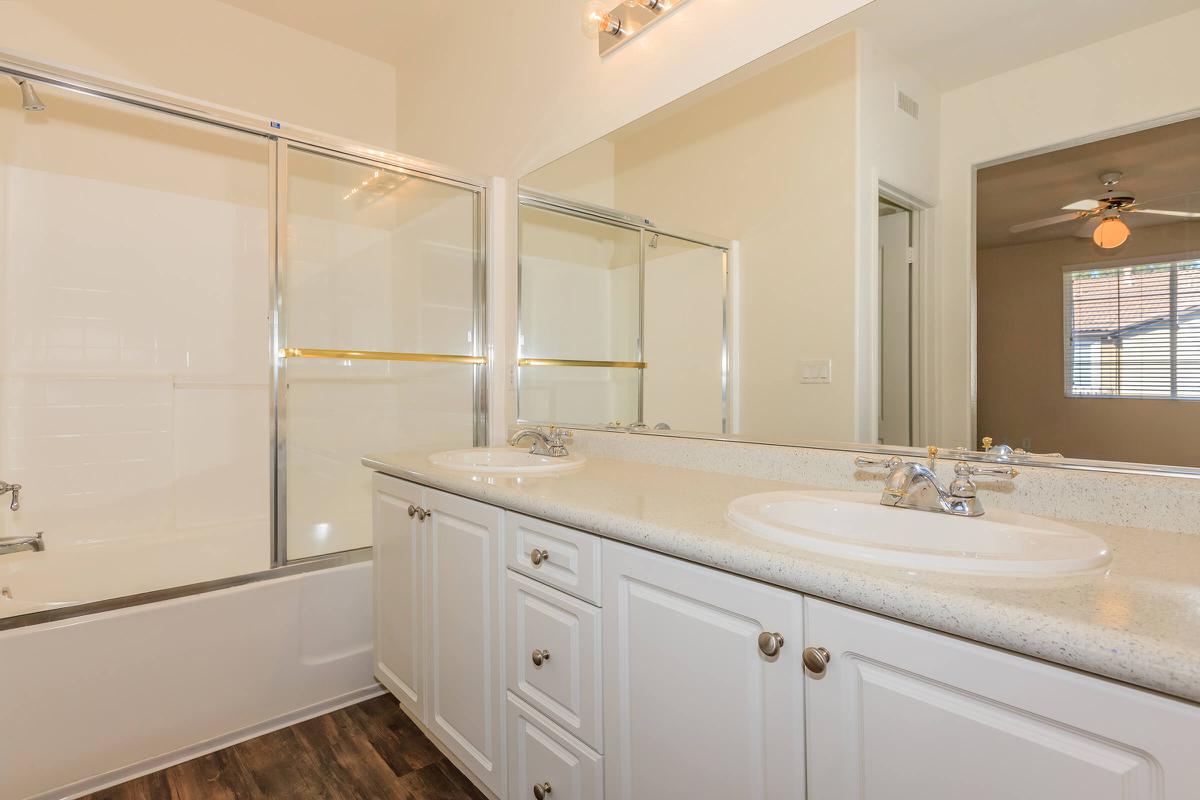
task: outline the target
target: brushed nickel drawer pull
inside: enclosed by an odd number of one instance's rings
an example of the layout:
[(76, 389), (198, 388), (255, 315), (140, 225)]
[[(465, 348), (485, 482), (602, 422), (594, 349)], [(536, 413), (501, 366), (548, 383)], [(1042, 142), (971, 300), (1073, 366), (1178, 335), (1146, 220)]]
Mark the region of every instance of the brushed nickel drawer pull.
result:
[(533, 792), (535, 800), (545, 800), (546, 797), (552, 794), (552, 788), (550, 782), (544, 782), (534, 785)]
[(544, 549), (540, 549), (534, 548), (530, 554), (530, 561), (534, 567), (538, 567), (545, 562), (550, 560), (550, 555), (548, 551)]
[(551, 656), (550, 651), (542, 649), (535, 649), (532, 653), (532, 661), (535, 667), (541, 667), (545, 662), (550, 660)]

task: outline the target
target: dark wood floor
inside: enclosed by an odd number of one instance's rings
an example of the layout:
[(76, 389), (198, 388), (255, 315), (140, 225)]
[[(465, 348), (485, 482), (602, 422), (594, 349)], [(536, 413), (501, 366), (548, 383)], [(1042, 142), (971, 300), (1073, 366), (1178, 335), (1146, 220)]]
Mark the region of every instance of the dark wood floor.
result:
[(388, 694), (292, 726), (87, 796), (84, 800), (243, 800), (262, 798), (345, 800), (368, 800), (397, 798), (405, 800), (480, 800), (484, 796), (452, 765), (406, 716)]

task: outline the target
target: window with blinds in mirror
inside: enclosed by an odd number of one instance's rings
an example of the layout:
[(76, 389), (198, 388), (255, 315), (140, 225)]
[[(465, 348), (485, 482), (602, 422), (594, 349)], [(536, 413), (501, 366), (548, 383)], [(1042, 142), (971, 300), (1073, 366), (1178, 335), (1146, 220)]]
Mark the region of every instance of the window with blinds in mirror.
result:
[(1064, 272), (1065, 368), (1065, 388), (1067, 396), (1177, 399), (1200, 400), (1200, 259), (1184, 260), (1070, 271)]

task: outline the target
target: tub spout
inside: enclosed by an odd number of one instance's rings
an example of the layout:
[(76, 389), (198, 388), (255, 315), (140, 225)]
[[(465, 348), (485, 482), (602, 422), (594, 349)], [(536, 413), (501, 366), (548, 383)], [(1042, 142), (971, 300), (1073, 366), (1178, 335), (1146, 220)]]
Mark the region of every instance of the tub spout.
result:
[(43, 532), (38, 532), (36, 536), (28, 537), (0, 537), (0, 555), (5, 554), (29, 550), (30, 551), (41, 552), (45, 550), (44, 536)]

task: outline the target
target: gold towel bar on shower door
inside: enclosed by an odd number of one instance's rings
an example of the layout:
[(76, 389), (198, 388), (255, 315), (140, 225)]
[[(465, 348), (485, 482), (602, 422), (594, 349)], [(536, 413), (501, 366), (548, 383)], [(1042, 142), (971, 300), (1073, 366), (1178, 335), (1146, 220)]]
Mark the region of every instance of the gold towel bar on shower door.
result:
[(647, 363), (642, 361), (610, 361), (588, 360), (552, 359), (544, 358), (520, 358), (517, 366), (551, 366), (574, 367), (595, 367), (643, 369), (647, 368)]
[(301, 348), (286, 348), (281, 351), (281, 355), (286, 358), (306, 358), (424, 362), (471, 364), (482, 365), (487, 363), (487, 358), (483, 356), (454, 355), (374, 351), (363, 351)]

